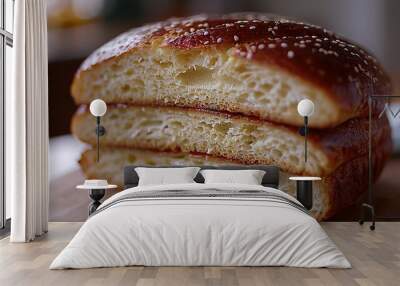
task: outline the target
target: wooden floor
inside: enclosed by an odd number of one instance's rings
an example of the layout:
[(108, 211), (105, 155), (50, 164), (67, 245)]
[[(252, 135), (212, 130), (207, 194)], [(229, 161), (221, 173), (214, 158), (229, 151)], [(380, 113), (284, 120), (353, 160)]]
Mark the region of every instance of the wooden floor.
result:
[(280, 267), (134, 267), (75, 270), (48, 270), (49, 264), (79, 229), (82, 223), (60, 223), (50, 223), (49, 233), (43, 237), (31, 243), (25, 244), (10, 244), (7, 238), (0, 241), (0, 285), (5, 286), (27, 285), (31, 286), (40, 285), (66, 285), (70, 286), (79, 285), (138, 285), (142, 286), (163, 285), (171, 286), (188, 285), (225, 285), (229, 286), (240, 285), (341, 285), (382, 285), (386, 286), (395, 285), (400, 285), (400, 222), (378, 222), (376, 231), (372, 232), (368, 229), (368, 225), (361, 226), (353, 222), (327, 222), (322, 224), (324, 228), (332, 239), (344, 253), (352, 264), (353, 268), (348, 270), (334, 269), (311, 269)]

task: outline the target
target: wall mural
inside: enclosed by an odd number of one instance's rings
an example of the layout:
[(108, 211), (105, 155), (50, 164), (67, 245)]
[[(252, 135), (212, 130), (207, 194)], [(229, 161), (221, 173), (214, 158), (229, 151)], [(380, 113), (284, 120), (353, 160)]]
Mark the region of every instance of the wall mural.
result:
[[(375, 70), (381, 71), (379, 65), (361, 49), (319, 28), (309, 25), (307, 30), (290, 37), (291, 30), (299, 24), (249, 15), (227, 15), (226, 21), (197, 17), (163, 22), (128, 31), (95, 51), (82, 65), (72, 84), (72, 92), (75, 102), (82, 105), (72, 120), (72, 132), (79, 139), (93, 146), (96, 142), (92, 117), (85, 105), (99, 97), (111, 105), (103, 120), (106, 131), (102, 139), (103, 147), (101, 161), (95, 164), (93, 148), (86, 151), (81, 160), (81, 166), (87, 177), (107, 177), (113, 183), (121, 185), (122, 166), (133, 164), (158, 165), (193, 164), (192, 154), (196, 153), (196, 164), (273, 164), (279, 166), (284, 175), (314, 176), (323, 178), (315, 195), (315, 204), (313, 210), (318, 218), (327, 219), (341, 208), (351, 205), (368, 185), (353, 179), (366, 177), (368, 164), (364, 141), (368, 135), (365, 103), (367, 99), (362, 93), (368, 83), (356, 73), (372, 73), (378, 82), (375, 88), (390, 92), (389, 80)], [(310, 133), (308, 162), (304, 160), (302, 138), (298, 131), (300, 117), (297, 113), (296, 103), (305, 97), (316, 102), (316, 112), (310, 119), (310, 126), (316, 130)], [(376, 151), (377, 175), (379, 174), (391, 149), (389, 121), (383, 116), (373, 128), (374, 145), (383, 146)], [(339, 55), (337, 72), (327, 70), (325, 52), (313, 52), (317, 43), (334, 53), (355, 54), (351, 60), (364, 72), (345, 67)], [(307, 85), (291, 76), (286, 66), (301, 67), (310, 57), (315, 62), (296, 75), (306, 81), (304, 73), (317, 77), (317, 69), (326, 73), (313, 81), (323, 85), (330, 95), (315, 87)], [(340, 84), (338, 70), (355, 78)], [(283, 178), (281, 187), (292, 193), (288, 180)], [(348, 104), (343, 104), (344, 96), (360, 97)], [(333, 93), (336, 86), (342, 87), (344, 95)], [(345, 88), (358, 84), (358, 91)], [(306, 43), (304, 48), (299, 47), (302, 41)], [(275, 67), (268, 63), (275, 59)], [(141, 150), (147, 151), (145, 157)], [(333, 97), (333, 104), (328, 100)]]
[[(388, 75), (376, 57), (352, 41), (318, 26), (264, 14), (229, 14), (223, 20), (200, 16), (177, 18), (147, 25), (144, 18), (118, 29), (118, 33), (104, 28), (105, 37), (98, 31), (105, 23), (98, 23), (98, 16), (85, 20), (85, 35), (95, 42), (79, 61), (66, 60), (70, 65), (64, 66), (73, 77), (66, 85), (73, 95), (65, 102), (70, 114), (74, 113), (70, 121), (72, 136), (87, 145), (79, 148), (80, 178), (107, 179), (109, 183), (123, 186), (123, 167), (129, 165), (166, 166), (173, 165), (274, 165), (280, 168), (280, 189), (295, 196), (297, 183), (288, 179), (292, 176), (322, 177), (314, 185), (312, 214), (320, 220), (337, 219), (357, 219), (359, 212), (352, 209), (366, 199), (368, 187), (368, 95), (390, 95), (393, 89)], [(397, 104), (383, 101), (375, 102), (372, 112), (374, 119), (371, 124), (373, 152), (372, 157), (374, 172), (373, 182), (380, 180), (375, 189), (377, 193), (388, 184), (397, 184), (384, 170), (386, 165), (398, 163), (389, 159), (397, 146), (396, 136), (392, 139), (393, 120), (400, 112)], [(298, 113), (297, 106), (302, 99), (310, 99), (314, 105), (314, 113), (308, 118), (307, 163), (305, 157), (304, 117)], [(96, 118), (89, 109), (90, 102), (101, 98), (107, 105), (107, 111), (99, 117), (103, 136), (96, 136)], [(71, 24), (58, 21), (54, 14), (50, 23), (58, 27)], [(50, 71), (63, 70), (56, 62), (50, 65)], [(63, 133), (54, 126), (53, 134)], [(73, 50), (79, 44), (70, 44)], [(83, 25), (80, 18), (76, 25)], [(376, 212), (383, 211), (379, 205)], [(96, 147), (100, 144), (99, 155)], [(384, 213), (389, 217), (394, 213)]]

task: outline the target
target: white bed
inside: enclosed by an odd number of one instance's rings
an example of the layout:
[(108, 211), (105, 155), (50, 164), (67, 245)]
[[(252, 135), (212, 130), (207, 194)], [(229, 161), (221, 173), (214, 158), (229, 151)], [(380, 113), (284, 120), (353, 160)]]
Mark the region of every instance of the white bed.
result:
[[(115, 195), (104, 202), (95, 214), (87, 220), (73, 239), (51, 264), (50, 269), (108, 267), (135, 265), (156, 266), (278, 266), (350, 268), (350, 263), (327, 235), (315, 219), (306, 213), (295, 199), (277, 189), (262, 186), (231, 184), (192, 184), (183, 184), (148, 186), (140, 186), (128, 189)], [(146, 197), (146, 194), (155, 194), (176, 191), (175, 196)], [(241, 195), (214, 196), (216, 192), (237, 193)], [(252, 193), (264, 192), (258, 197)], [(196, 192), (203, 196), (190, 196)]]

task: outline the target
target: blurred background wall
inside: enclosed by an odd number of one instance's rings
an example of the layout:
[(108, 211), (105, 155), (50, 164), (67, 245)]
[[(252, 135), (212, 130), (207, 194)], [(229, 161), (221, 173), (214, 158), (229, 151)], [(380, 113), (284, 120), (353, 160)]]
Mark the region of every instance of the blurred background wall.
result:
[(84, 59), (98, 47), (125, 30), (148, 22), (162, 20), (174, 16), (178, 17), (201, 13), (224, 13), (242, 11), (253, 11), (280, 14), (320, 25), (339, 33), (350, 39), (363, 45), (377, 56), (398, 83), (400, 72), (400, 1), (396, 0), (249, 0), (95, 0), (48, 0), (49, 48), (50, 120), (50, 135), (55, 136), (69, 133), (69, 119), (75, 108), (69, 94), (70, 84), (74, 73)]

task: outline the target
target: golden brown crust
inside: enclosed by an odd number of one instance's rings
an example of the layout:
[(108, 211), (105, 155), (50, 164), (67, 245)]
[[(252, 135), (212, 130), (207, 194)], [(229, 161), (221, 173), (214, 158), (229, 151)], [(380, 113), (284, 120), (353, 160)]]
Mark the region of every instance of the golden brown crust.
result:
[[(367, 115), (368, 96), (374, 94), (391, 94), (390, 80), (374, 57), (363, 49), (323, 28), (274, 16), (258, 14), (231, 14), (223, 16), (198, 16), (169, 20), (134, 29), (118, 37), (105, 45), (92, 54), (83, 64), (77, 74), (73, 85), (79, 85), (79, 79), (82, 74), (100, 64), (113, 58), (118, 57), (135, 49), (148, 45), (159, 39), (163, 40), (163, 45), (177, 49), (206, 49), (211, 46), (223, 49), (234, 48), (234, 54), (238, 57), (262, 64), (274, 65), (326, 90), (328, 95), (340, 106), (344, 114), (353, 114), (353, 117)], [(73, 88), (73, 94), (77, 98), (77, 88)]]
[[(310, 140), (316, 144), (320, 145), (332, 160), (339, 160), (339, 158), (344, 158), (344, 161), (361, 156), (368, 153), (369, 126), (369, 122), (367, 118), (354, 118), (334, 128), (313, 130), (310, 131)], [(379, 119), (373, 120), (371, 125), (372, 143), (374, 148), (380, 151), (391, 152), (392, 148), (391, 130), (389, 122), (386, 116), (383, 116)]]
[[(327, 203), (329, 206), (328, 211), (323, 215), (322, 219), (328, 219), (343, 209), (356, 203), (360, 196), (368, 190), (368, 156), (364, 155), (343, 164), (338, 168), (337, 168), (333, 174), (323, 179), (323, 184), (330, 187), (327, 191), (328, 197)], [(378, 179), (389, 156), (392, 148), (391, 141), (386, 141), (381, 143), (383, 148), (374, 148), (374, 152), (372, 153), (373, 177), (373, 183)]]

